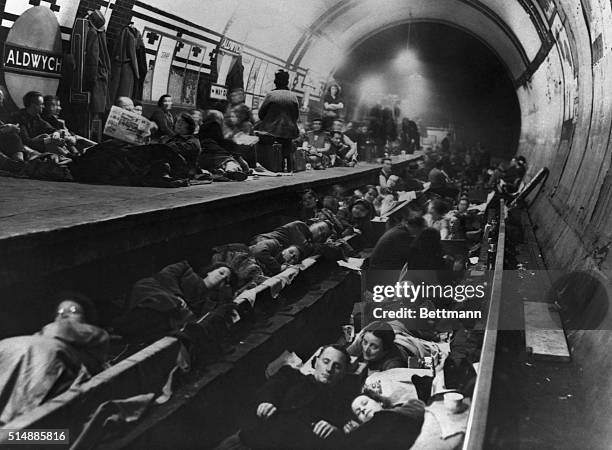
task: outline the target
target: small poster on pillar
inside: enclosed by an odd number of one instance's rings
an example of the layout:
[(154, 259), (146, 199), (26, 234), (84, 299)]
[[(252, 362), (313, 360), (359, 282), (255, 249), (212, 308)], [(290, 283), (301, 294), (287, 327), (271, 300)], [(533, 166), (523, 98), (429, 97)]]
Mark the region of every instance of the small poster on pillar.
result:
[(143, 116), (123, 109), (113, 105), (110, 112), (104, 128), (104, 135), (129, 143), (139, 145), (145, 144), (148, 136), (150, 136), (151, 122)]

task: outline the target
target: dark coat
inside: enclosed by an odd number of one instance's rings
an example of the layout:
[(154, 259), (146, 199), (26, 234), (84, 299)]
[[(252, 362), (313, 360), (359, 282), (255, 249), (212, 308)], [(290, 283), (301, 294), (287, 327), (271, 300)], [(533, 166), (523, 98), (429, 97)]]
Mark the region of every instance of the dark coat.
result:
[(277, 138), (288, 139), (294, 139), (298, 137), (299, 133), (297, 123), (299, 116), (299, 103), (295, 94), (289, 90), (280, 89), (269, 92), (259, 110), (259, 117), (262, 121), (255, 126), (258, 131), (265, 132)]
[(410, 252), (410, 247), (415, 237), (412, 233), (402, 226), (396, 226), (385, 232), (376, 245), (370, 257), (369, 269), (388, 270), (401, 270), (407, 259)]
[(195, 321), (198, 314), (215, 309), (208, 304), (208, 296), (209, 292), (200, 276), (194, 272), (189, 263), (183, 261), (165, 267), (153, 276), (137, 281), (132, 288), (129, 298), (128, 311), (114, 323), (115, 331), (121, 335), (131, 337), (157, 337), (174, 330), (178, 330), (186, 323)]
[(192, 169), (182, 155), (171, 146), (162, 144), (153, 144), (138, 146), (128, 146), (112, 141), (108, 141), (89, 148), (83, 156), (73, 160), (70, 169), (75, 180), (80, 182), (119, 185), (150, 186), (163, 187), (176, 187), (187, 186), (190, 173)]
[(110, 88), (110, 97), (112, 102), (121, 96), (133, 98), (135, 82), (140, 79), (138, 60), (136, 50), (139, 34), (133, 26), (126, 26), (122, 30), (115, 46), (112, 57), (112, 72)]
[(156, 108), (150, 116), (150, 120), (158, 125), (158, 130), (156, 131), (155, 136), (174, 136), (175, 132), (174, 131), (175, 118), (170, 111), (166, 112), (160, 108)]
[[(324, 420), (341, 429), (348, 419), (350, 402), (355, 393), (350, 384), (344, 383), (334, 386), (328, 386), (317, 382), (311, 374), (307, 376), (292, 368), (285, 366), (269, 379), (257, 395), (256, 401), (250, 410), (251, 413), (243, 425), (240, 435), (241, 441), (249, 447), (255, 449), (291, 448), (295, 449), (334, 448), (335, 439), (320, 440), (312, 431), (313, 423)], [(265, 402), (272, 403), (277, 407), (276, 414), (265, 420), (259, 419), (255, 413), (258, 405)]]
[(277, 239), (263, 239), (248, 248), (251, 254), (256, 260), (261, 267), (266, 276), (272, 276), (281, 272), (282, 258), (281, 253), (283, 248)]
[(20, 125), (20, 137), (23, 144), (28, 146), (37, 151), (44, 152), (45, 148), (42, 135), (51, 134), (56, 131), (54, 127), (43, 119), (40, 115), (34, 116), (28, 113), (24, 108), (12, 115), (11, 122)]
[(312, 234), (307, 224), (300, 221), (294, 221), (287, 224), (283, 225), (268, 233), (261, 234), (254, 237), (251, 243), (254, 244), (262, 240), (271, 239), (277, 240), (284, 249), (292, 245), (297, 245), (303, 247), (307, 247), (312, 239)]
[(131, 97), (135, 100), (142, 100), (143, 94), (143, 87), (146, 76), (148, 70), (146, 56), (146, 48), (142, 36), (138, 30), (134, 29), (136, 33), (136, 55), (139, 77), (138, 79), (135, 79), (133, 97)]
[(110, 109), (112, 105), (109, 92), (109, 82), (111, 67), (110, 57), (107, 46), (106, 33), (103, 31), (97, 31), (90, 23), (87, 34), (84, 74), (84, 89), (91, 93), (90, 110), (93, 113), (103, 113)]

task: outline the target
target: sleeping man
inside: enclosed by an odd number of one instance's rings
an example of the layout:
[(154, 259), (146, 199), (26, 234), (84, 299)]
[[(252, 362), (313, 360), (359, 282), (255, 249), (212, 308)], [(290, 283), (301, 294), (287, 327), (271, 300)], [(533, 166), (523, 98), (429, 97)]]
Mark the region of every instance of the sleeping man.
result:
[(331, 344), (323, 348), (314, 361), (314, 370), (312, 374), (306, 375), (288, 366), (282, 367), (262, 388), (245, 425), (240, 433), (240, 439), (243, 444), (252, 449), (314, 449), (335, 448), (338, 441), (342, 436), (342, 426), (346, 423), (350, 402), (354, 393), (349, 384), (343, 382), (351, 359), (343, 348)]

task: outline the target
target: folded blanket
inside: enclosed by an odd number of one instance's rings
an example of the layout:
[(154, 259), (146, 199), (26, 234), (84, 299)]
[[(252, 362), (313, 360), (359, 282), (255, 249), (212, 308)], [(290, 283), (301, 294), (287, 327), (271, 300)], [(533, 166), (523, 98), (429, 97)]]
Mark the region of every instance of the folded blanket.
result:
[(449, 412), (446, 408), (443, 400), (435, 400), (430, 406), (426, 407), (426, 411), (428, 411), (434, 415), (440, 426), (441, 434), (442, 439), (446, 439), (456, 434), (466, 432), (469, 413), (469, 407), (466, 406), (462, 412), (454, 413)]

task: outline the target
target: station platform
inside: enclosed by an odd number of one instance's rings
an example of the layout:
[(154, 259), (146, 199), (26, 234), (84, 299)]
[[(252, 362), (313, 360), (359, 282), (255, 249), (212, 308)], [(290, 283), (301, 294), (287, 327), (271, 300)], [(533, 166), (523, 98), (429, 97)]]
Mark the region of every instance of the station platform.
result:
[[(9, 178), (0, 178), (0, 301), (6, 313), (0, 320), (1, 337), (19, 332), (34, 332), (45, 320), (24, 320), (23, 308), (30, 308), (33, 317), (45, 318), (50, 296), (62, 289), (72, 289), (106, 298), (117, 297), (132, 282), (157, 270), (167, 264), (185, 259), (204, 265), (213, 246), (231, 242), (245, 242), (258, 233), (268, 231), (278, 225), (279, 217), (296, 217), (300, 192), (309, 187), (323, 193), (337, 183), (348, 189), (377, 182), (380, 165), (361, 162), (355, 167), (300, 172), (290, 176), (262, 177), (244, 182), (223, 182), (172, 189), (80, 184)], [(423, 155), (417, 154), (394, 158), (394, 166), (400, 169)]]

